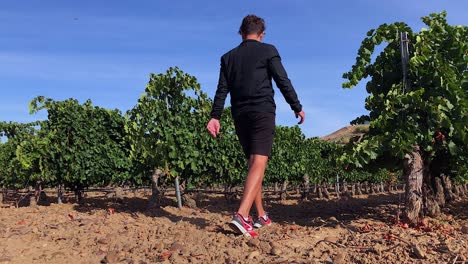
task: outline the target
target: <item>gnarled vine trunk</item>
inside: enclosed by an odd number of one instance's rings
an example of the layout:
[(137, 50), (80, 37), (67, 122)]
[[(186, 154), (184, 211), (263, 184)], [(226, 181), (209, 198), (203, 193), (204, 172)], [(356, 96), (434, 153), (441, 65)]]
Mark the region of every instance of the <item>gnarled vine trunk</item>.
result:
[(466, 192), (465, 188), (463, 184), (459, 184), (461, 185), (457, 185), (460, 193), (460, 197), (464, 197), (466, 196)]
[(42, 181), (38, 180), (35, 185), (35, 191), (34, 195), (36, 202), (37, 203), (41, 202), (40, 201), (42, 190)]
[(392, 184), (390, 183), (386, 183), (386, 189), (387, 193), (391, 194), (392, 192)]
[(372, 192), (372, 188), (371, 183), (367, 182), (365, 182), (365, 185), (364, 189), (366, 194), (371, 194)]
[(443, 206), (446, 204), (446, 200), (443, 186), (442, 179), (439, 177), (435, 177), (434, 182), (435, 180), (435, 189), (436, 191), (435, 198), (439, 206)]
[(31, 207), (35, 207), (37, 206), (37, 202), (36, 198), (31, 189), (29, 191), (29, 206)]
[(440, 207), (437, 201), (433, 190), (429, 184), (425, 183), (423, 187), (424, 194), (423, 198), (424, 204), (424, 213), (429, 216), (434, 217), (438, 216), (441, 212)]
[(280, 197), (281, 201), (285, 201), (287, 198), (287, 189), (289, 182), (286, 178), (283, 182), (281, 190), (281, 194)]
[(83, 203), (84, 197), (84, 191), (82, 187), (76, 187), (74, 191), (75, 195), (75, 197), (78, 203), (81, 204)]
[(123, 203), (124, 199), (124, 193), (123, 188), (119, 186), (120, 187), (116, 187), (114, 191), (114, 201), (118, 203)]
[(413, 225), (417, 225), (419, 218), (423, 215), (434, 217), (438, 216), (441, 212), (441, 208), (447, 204), (458, 199), (461, 193), (459, 188), (453, 184), (449, 176), (444, 174), (447, 162), (442, 155), (432, 160), (423, 155), (418, 146), (415, 146), (412, 153), (406, 156), (404, 172), (406, 181), (405, 185), (406, 189), (406, 208), (404, 218), (409, 223)]
[(181, 198), (184, 205), (190, 208), (197, 208), (197, 203), (195, 199), (194, 198), (193, 194), (184, 193)]
[(33, 192), (30, 188), (29, 201), (29, 206), (33, 207), (37, 206), (40, 201), (40, 197), (42, 190), (42, 182), (39, 180), (37, 180), (35, 186), (34, 190)]
[(278, 182), (275, 182), (274, 187), (274, 189), (275, 195), (279, 195), (280, 190)]
[(405, 198), (405, 211), (403, 217), (404, 220), (413, 225), (415, 225), (418, 223), (422, 208), (423, 204), (423, 193), (422, 191), (424, 167), (422, 156), (420, 151), (419, 146), (413, 146), (413, 153), (405, 155), (404, 166), (404, 175), (406, 183)]
[(301, 196), (303, 200), (307, 200), (310, 190), (310, 185), (309, 176), (310, 175), (306, 174), (303, 177), (303, 186), (304, 188)]
[(462, 192), (458, 185), (453, 185), (450, 176), (445, 174), (448, 168), (449, 161), (446, 156), (439, 154), (429, 161), (426, 162), (424, 177), (424, 213), (433, 217), (438, 216), (441, 212), (441, 208), (450, 203), (458, 199)]
[(323, 194), (326, 199), (330, 199), (330, 194), (328, 190), (328, 185), (326, 184), (321, 185), (323, 186)]
[(362, 183), (357, 183), (357, 193), (358, 195), (362, 195), (363, 194), (362, 189)]
[(348, 195), (350, 191), (349, 190), (347, 182), (343, 182), (343, 185), (341, 193), (345, 194), (343, 195)]
[(320, 200), (321, 199), (323, 198), (322, 187), (320, 184), (317, 188), (317, 196)]
[(458, 197), (454, 194), (452, 190), (453, 190), (452, 182), (449, 176), (445, 175), (442, 175), (441, 177), (443, 185), (445, 196), (446, 202), (450, 202), (455, 201)]
[(147, 209), (151, 209), (157, 207), (159, 207), (160, 203), (161, 196), (161, 192), (158, 185), (159, 178), (163, 175), (163, 171), (159, 169), (155, 169), (151, 177), (151, 187), (152, 193), (150, 198), (148, 202)]

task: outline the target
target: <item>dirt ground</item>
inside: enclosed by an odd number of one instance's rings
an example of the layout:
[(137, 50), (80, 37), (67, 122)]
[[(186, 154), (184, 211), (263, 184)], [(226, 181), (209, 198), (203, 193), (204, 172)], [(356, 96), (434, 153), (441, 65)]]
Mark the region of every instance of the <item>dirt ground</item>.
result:
[(54, 203), (45, 206), (10, 208), (4, 204), (0, 210), (0, 263), (153, 263), (157, 262), (176, 263), (391, 263), (466, 263), (468, 258), (468, 199), (458, 201), (446, 209), (444, 215), (436, 219), (425, 219), (418, 228), (411, 228), (395, 222), (401, 194), (383, 194), (344, 199), (300, 201), (294, 195), (284, 202), (273, 196), (264, 197), (274, 225), (259, 230), (259, 238), (248, 238), (234, 234), (226, 224), (230, 219), (230, 213), (236, 209), (238, 202), (227, 202), (223, 195), (209, 194), (194, 194), (198, 207), (177, 209), (174, 196), (170, 194), (163, 202), (160, 209), (145, 210), (148, 194), (143, 192), (127, 193), (125, 199), (120, 203), (102, 193), (89, 193), (81, 205), (72, 202), (59, 205)]

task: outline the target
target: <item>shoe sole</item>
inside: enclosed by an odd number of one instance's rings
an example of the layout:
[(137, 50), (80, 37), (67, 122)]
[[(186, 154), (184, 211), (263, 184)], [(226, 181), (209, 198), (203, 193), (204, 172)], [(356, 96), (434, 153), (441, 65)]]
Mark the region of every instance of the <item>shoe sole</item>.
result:
[(249, 237), (251, 237), (251, 234), (242, 226), (236, 221), (232, 220), (234, 221), (229, 222), (229, 227), (238, 234), (243, 235)]
[(266, 226), (271, 226), (271, 223), (262, 225), (263, 224), (259, 224), (255, 223), (254, 226), (254, 227), (259, 228)]

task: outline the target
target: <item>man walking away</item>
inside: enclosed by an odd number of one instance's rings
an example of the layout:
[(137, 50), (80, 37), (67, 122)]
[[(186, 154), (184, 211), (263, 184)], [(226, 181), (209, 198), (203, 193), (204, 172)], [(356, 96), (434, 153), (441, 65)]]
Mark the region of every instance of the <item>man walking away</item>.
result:
[[(245, 184), (243, 196), (238, 211), (233, 214), (233, 219), (229, 224), (237, 232), (249, 236), (258, 236), (253, 227), (259, 228), (271, 224), (271, 220), (263, 208), (262, 197), (262, 183), (268, 160), (270, 156), (275, 132), (275, 114), (276, 106), (274, 100), (274, 91), (271, 83), (273, 79), (291, 108), (300, 119), (299, 124), (304, 123), (305, 115), (294, 89), (281, 62), (280, 56), (277, 50), (273, 45), (262, 43), (265, 32), (265, 24), (263, 19), (254, 15), (248, 15), (243, 20), (239, 32), (242, 37), (242, 43), (222, 56), (219, 80), (211, 114), (211, 119), (207, 125), (207, 129), (214, 138), (218, 135), (220, 127), (219, 123), (227, 94), (231, 93), (232, 114), (236, 131), (249, 165), (248, 173)], [(254, 223), (249, 214), (253, 203), (255, 203), (257, 217)]]

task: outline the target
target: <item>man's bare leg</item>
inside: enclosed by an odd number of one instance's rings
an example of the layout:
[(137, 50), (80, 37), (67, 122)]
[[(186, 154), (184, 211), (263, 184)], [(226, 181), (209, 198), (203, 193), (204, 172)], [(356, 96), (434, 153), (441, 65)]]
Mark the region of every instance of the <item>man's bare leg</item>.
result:
[[(254, 201), (257, 213), (257, 216), (264, 216), (266, 213), (263, 207), (262, 194), (262, 188), (263, 184), (262, 183), (259, 187), (258, 193), (256, 196)], [(254, 160), (253, 155), (251, 155), (249, 161), (249, 170), (252, 165)]]
[[(266, 167), (268, 160), (268, 156), (254, 154), (250, 156), (249, 165), (249, 170), (244, 188), (244, 191), (240, 206), (238, 213), (245, 217), (249, 215), (250, 210), (255, 199), (257, 211), (260, 209), (264, 213), (263, 207), (261, 204), (262, 201), (261, 196), (262, 183)], [(257, 203), (260, 203), (261, 208), (257, 207)], [(262, 212), (258, 212), (259, 214)]]
[(262, 194), (262, 186), (261, 184), (258, 190), (257, 195), (254, 202), (255, 202), (255, 207), (257, 212), (257, 216), (264, 216), (266, 213), (263, 207)]

